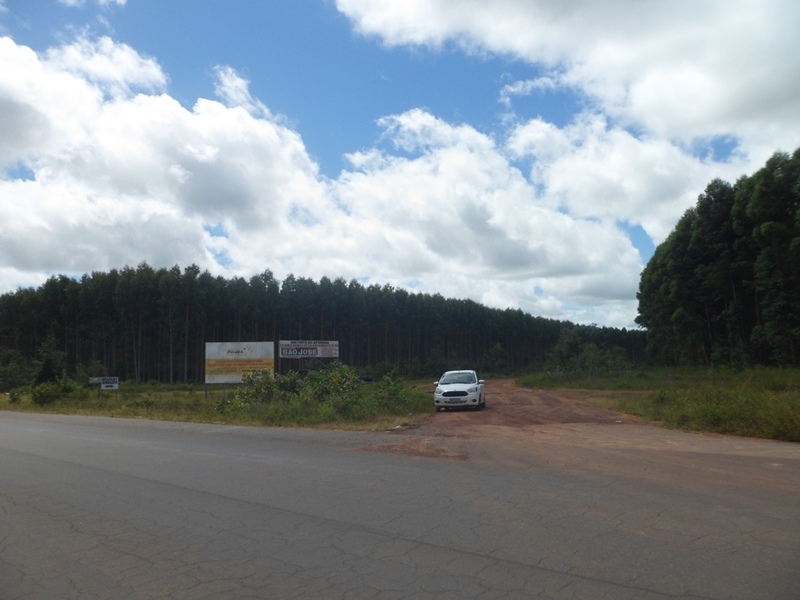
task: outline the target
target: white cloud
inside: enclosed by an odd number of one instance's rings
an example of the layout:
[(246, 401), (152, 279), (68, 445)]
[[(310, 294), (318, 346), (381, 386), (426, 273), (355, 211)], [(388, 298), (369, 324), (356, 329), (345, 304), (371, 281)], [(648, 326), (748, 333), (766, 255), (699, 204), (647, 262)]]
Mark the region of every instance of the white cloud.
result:
[[(526, 165), (528, 183), (535, 192), (532, 204), (547, 215), (562, 214), (569, 224), (595, 222), (616, 232), (615, 221), (642, 226), (656, 243), (661, 242), (709, 181), (718, 176), (731, 181), (760, 167), (775, 150), (792, 150), (800, 144), (800, 42), (795, 30), (800, 18), (800, 4), (789, 0), (738, 0), (733, 2), (657, 3), (632, 0), (553, 2), (546, 0), (466, 0), (456, 3), (445, 0), (337, 0), (336, 4), (360, 34), (381, 39), (387, 46), (452, 47), (477, 55), (498, 54), (519, 59), (538, 69), (539, 76), (506, 84), (498, 93), (510, 133), (498, 152), (516, 164)], [(513, 112), (517, 97), (553, 92), (578, 93), (584, 107), (567, 125), (559, 126), (539, 118), (530, 119)], [(610, 269), (620, 269), (607, 252), (592, 265), (601, 273), (592, 285), (588, 278), (548, 280), (551, 291), (558, 280), (558, 297), (594, 306), (609, 288)], [(619, 315), (631, 310), (630, 302), (611, 303), (606, 317), (618, 323)], [(719, 139), (734, 144), (733, 154), (716, 160), (714, 146)], [(626, 262), (626, 271), (614, 273), (628, 289), (635, 266)], [(590, 234), (595, 246), (610, 243), (597, 231)], [(539, 225), (552, 222), (523, 213), (523, 218)], [(583, 252), (577, 249), (570, 257), (580, 265)]]
[[(82, 7), (86, 5), (86, 0), (56, 0), (60, 3), (66, 6), (71, 7)], [(123, 6), (126, 4), (127, 0), (95, 0), (99, 6), (103, 6), (114, 5)]]
[(166, 84), (166, 77), (157, 62), (151, 58), (144, 58), (127, 45), (115, 42), (110, 38), (105, 36), (95, 40), (82, 37), (70, 44), (52, 49), (47, 52), (46, 62), (49, 67), (58, 71), (82, 77), (110, 95), (128, 95), (135, 89), (152, 92), (162, 90)]
[[(166, 94), (132, 94), (133, 87), (160, 86), (166, 81), (157, 63), (105, 38), (95, 42), (83, 39), (40, 56), (6, 38), (0, 40), (0, 61), (14, 67), (0, 72), (0, 104), (6, 108), (0, 124), (0, 140), (0, 166), (5, 170), (22, 164), (36, 176), (32, 182), (8, 177), (0, 181), (0, 216), (4, 224), (0, 240), (8, 266), (21, 264), (44, 273), (56, 270), (74, 273), (148, 261), (158, 265), (197, 262), (219, 271), (211, 256), (203, 226), (223, 223), (237, 247), (230, 250), (236, 268), (248, 268), (265, 258), (247, 250), (251, 241), (280, 230), (304, 211), (322, 218), (326, 203), (322, 184), (298, 134), (264, 117), (255, 117), (239, 106), (228, 107), (212, 100), (201, 100), (189, 111)], [(5, 289), (27, 279), (2, 282)], [(220, 69), (231, 80), (236, 80), (228, 69)]]
[(249, 87), (250, 82), (244, 78), (232, 68), (228, 66), (219, 66), (214, 69), (216, 78), (215, 93), (230, 107), (239, 107), (243, 108), (253, 116), (262, 116), (269, 117), (270, 115), (268, 108), (250, 94)]
[(791, 0), (739, 0), (732, 2), (657, 3), (634, 0), (551, 2), (547, 0), (464, 0), (455, 4), (446, 0), (337, 0), (337, 7), (350, 18), (358, 32), (379, 37), (388, 45), (441, 46), (450, 42), (472, 51), (508, 54), (557, 73), (560, 82), (580, 90), (595, 100), (600, 111), (625, 124), (669, 140), (681, 139), (686, 145), (699, 138), (736, 135), (757, 165), (778, 147), (793, 148), (800, 128), (800, 49), (795, 29), (800, 19), (800, 4)]
[[(541, 68), (538, 76), (497, 89), (508, 118), (503, 133), (480, 131), (467, 124), (455, 125), (419, 108), (380, 118), (382, 149), (366, 148), (349, 155), (350, 167), (333, 181), (321, 176), (300, 135), (250, 92), (249, 82), (230, 66), (214, 68), (216, 99), (200, 99), (189, 108), (168, 95), (168, 78), (157, 61), (107, 37), (84, 37), (41, 54), (0, 37), (0, 179), (0, 292), (37, 282), (53, 272), (75, 274), (147, 261), (155, 266), (198, 264), (216, 273), (249, 275), (270, 268), (277, 275), (357, 278), (478, 301), (497, 308), (518, 307), (537, 315), (615, 326), (632, 326), (641, 260), (620, 223), (639, 224), (658, 243), (713, 176), (733, 179), (760, 166), (773, 151), (800, 146), (799, 53), (789, 29), (799, 13), (793, 3), (745, 1), (674, 6), (632, 1), (551, 3), (537, 0), (462, 0), (337, 0), (358, 30), (392, 45), (457, 46), (469, 52), (510, 54)], [(522, 95), (578, 90), (587, 108), (563, 126), (514, 114), (514, 104)], [(720, 135), (739, 141), (737, 152), (723, 163), (698, 150)]]
[[(562, 130), (538, 118), (521, 124), (511, 132), (508, 143), (509, 150), (514, 158), (530, 158), (532, 162), (531, 181), (543, 190), (541, 198), (547, 205), (580, 218), (615, 219), (641, 225), (656, 243), (660, 243), (671, 230), (677, 217), (696, 201), (697, 195), (711, 179), (709, 164), (663, 139), (650, 136), (636, 137), (622, 128), (611, 126), (603, 115), (586, 114)], [(732, 181), (742, 173), (745, 166), (740, 160), (712, 167), (721, 175)]]
[(519, 81), (503, 86), (500, 93), (500, 102), (507, 107), (511, 107), (513, 97), (518, 96), (527, 96), (536, 91), (548, 91), (557, 89), (558, 85), (557, 81), (552, 77), (540, 77), (523, 81)]
[[(383, 274), (394, 284), (410, 287), (415, 279), (435, 283), (435, 289), (454, 296), (469, 296), (486, 304), (500, 307), (519, 306), (536, 314), (564, 318), (568, 296), (594, 307), (610, 298), (621, 302), (635, 295), (641, 263), (637, 252), (611, 219), (600, 221), (575, 219), (540, 201), (533, 187), (509, 161), (491, 139), (467, 126), (452, 126), (418, 109), (382, 120), (388, 135), (412, 157), (386, 156), (373, 152), (351, 156), (355, 171), (343, 174), (336, 184), (335, 192), (361, 230), (384, 233), (375, 242), (370, 258), (383, 264)], [(587, 315), (600, 318), (592, 309), (586, 309)]]
[[(1, 288), (7, 290), (55, 272), (75, 274), (147, 261), (154, 266), (195, 263), (216, 273), (251, 274), (269, 268), (279, 275), (358, 278), (476, 300), (497, 307), (517, 306), (536, 314), (561, 318), (571, 314), (597, 323), (620, 317), (605, 314), (607, 301), (629, 304), (626, 318), (615, 324), (629, 325), (633, 312), (631, 300), (641, 266), (637, 252), (612, 220), (577, 219), (563, 213), (537, 193), (524, 174), (509, 162), (512, 149), (467, 125), (454, 126), (420, 109), (384, 118), (378, 123), (398, 153), (369, 150), (351, 155), (352, 167), (333, 182), (322, 178), (297, 133), (279, 122), (250, 92), (246, 81), (229, 67), (216, 68), (216, 90), (224, 103), (202, 98), (189, 110), (163, 92), (166, 79), (157, 63), (110, 39), (81, 40), (39, 55), (7, 38), (0, 40), (0, 60), (16, 68), (0, 73), (0, 102), (15, 109), (14, 117), (1, 120), (2, 138), (25, 141), (0, 146), (3, 170), (22, 164), (35, 176), (29, 181), (7, 175), (0, 183), (0, 257)], [(521, 153), (525, 144), (520, 136), (509, 138)]]

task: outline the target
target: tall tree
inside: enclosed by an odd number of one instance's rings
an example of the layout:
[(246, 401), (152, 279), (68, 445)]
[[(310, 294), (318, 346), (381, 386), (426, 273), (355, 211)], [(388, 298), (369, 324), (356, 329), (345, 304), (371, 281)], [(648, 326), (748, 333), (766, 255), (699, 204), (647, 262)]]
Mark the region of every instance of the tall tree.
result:
[(800, 273), (796, 265), (800, 263), (800, 149), (791, 155), (777, 153), (753, 177), (741, 177), (734, 186), (715, 179), (699, 197), (696, 207), (687, 211), (664, 242), (658, 247), (642, 274), (640, 282), (638, 323), (648, 330), (648, 346), (651, 356), (672, 362), (711, 363), (719, 360), (736, 364), (746, 363), (798, 365), (800, 360)]

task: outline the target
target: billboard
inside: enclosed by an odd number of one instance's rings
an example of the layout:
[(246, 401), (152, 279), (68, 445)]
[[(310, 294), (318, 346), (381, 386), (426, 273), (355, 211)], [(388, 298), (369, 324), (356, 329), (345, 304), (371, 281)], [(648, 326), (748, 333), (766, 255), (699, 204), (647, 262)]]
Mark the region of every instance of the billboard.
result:
[(205, 343), (205, 383), (241, 383), (243, 374), (251, 372), (258, 372), (274, 374), (274, 342), (222, 342), (220, 343)]
[(339, 358), (339, 341), (279, 340), (279, 355), (281, 359), (322, 358)]

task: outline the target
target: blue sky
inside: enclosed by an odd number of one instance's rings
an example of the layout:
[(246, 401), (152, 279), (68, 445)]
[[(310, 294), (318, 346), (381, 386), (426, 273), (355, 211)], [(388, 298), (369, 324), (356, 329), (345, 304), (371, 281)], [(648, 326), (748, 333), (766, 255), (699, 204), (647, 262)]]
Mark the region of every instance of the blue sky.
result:
[[(503, 107), (498, 103), (498, 90), (507, 82), (535, 76), (536, 68), (510, 56), (469, 56), (454, 47), (428, 51), (384, 47), (379, 40), (355, 34), (347, 17), (326, 0), (238, 0), (233, 4), (210, 0), (166, 2), (159, 0), (131, 0), (120, 6), (112, 2), (102, 7), (90, 1), (75, 7), (52, 0), (7, 1), (16, 40), (43, 51), (59, 39), (69, 39), (69, 31), (84, 31), (99, 35), (110, 35), (144, 55), (154, 57), (169, 77), (167, 91), (188, 108), (200, 97), (214, 97), (213, 69), (220, 63), (232, 67), (250, 82), (250, 92), (299, 132), (325, 174), (334, 178), (345, 165), (344, 154), (376, 144), (381, 134), (375, 123), (379, 118), (421, 106), (451, 123), (465, 122), (489, 132), (498, 126)], [(527, 109), (563, 123), (570, 119), (574, 96), (546, 94), (529, 103)]]
[(430, 0), (239, 0), (235, 2), (139, 0), (0, 0), (0, 137), (0, 292), (41, 284), (52, 273), (73, 275), (148, 262), (155, 267), (193, 264), (228, 277), (271, 269), (277, 276), (340, 277), (462, 298), (548, 317), (613, 326), (633, 327), (639, 274), (658, 243), (714, 177), (730, 180), (755, 171), (775, 151), (791, 151), (800, 144), (800, 56), (796, 33), (800, 4), (786, 0), (654, 4), (627, 0), (562, 4), (533, 0), (462, 1)]

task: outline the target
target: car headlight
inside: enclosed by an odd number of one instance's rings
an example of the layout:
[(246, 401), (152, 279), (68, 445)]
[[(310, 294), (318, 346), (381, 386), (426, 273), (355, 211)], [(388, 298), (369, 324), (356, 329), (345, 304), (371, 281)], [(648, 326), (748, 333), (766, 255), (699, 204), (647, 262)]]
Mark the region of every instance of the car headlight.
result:
[(474, 386), (467, 389), (468, 393), (475, 393), (479, 390), (478, 386)]
[(443, 390), (439, 387), (438, 386), (435, 390), (435, 394), (437, 395), (441, 395), (442, 391)]

